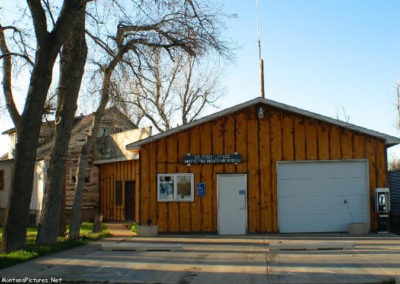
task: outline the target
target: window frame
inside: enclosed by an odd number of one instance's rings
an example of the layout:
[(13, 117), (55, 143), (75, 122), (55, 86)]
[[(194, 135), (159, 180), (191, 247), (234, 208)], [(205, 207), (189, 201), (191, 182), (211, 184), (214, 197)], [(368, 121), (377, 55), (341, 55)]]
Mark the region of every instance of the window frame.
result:
[(115, 205), (118, 206), (123, 206), (123, 185), (122, 180), (118, 180), (116, 181), (115, 182)]
[(0, 191), (4, 191), (5, 189), (5, 171), (4, 169), (0, 169)]
[[(88, 167), (85, 169), (84, 180), (84, 184), (87, 185), (92, 183), (93, 177), (92, 178), (93, 173), (92, 168)], [(70, 184), (75, 184), (77, 179), (77, 175), (76, 174), (77, 168), (75, 167), (70, 167), (69, 170), (69, 179), (68, 179)]]
[[(161, 174), (157, 174), (157, 202), (194, 202), (194, 173), (163, 173)], [(188, 191), (187, 185), (184, 185), (190, 182), (190, 195), (179, 195), (178, 191)], [(168, 194), (164, 196), (163, 195), (161, 186), (164, 185), (164, 191), (168, 189), (173, 192)]]

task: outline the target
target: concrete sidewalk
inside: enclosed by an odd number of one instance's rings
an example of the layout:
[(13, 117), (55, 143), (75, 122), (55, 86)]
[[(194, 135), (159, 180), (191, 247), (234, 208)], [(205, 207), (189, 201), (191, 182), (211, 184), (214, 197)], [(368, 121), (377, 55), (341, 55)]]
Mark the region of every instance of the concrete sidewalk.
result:
[[(29, 279), (41, 279), (53, 283), (83, 282), (90, 283), (178, 283), (182, 284), (195, 283), (396, 283), (396, 278), (400, 277), (400, 237), (395, 235), (374, 235), (354, 238), (343, 235), (255, 235), (235, 237), (207, 236), (161, 236), (153, 238), (134, 237), (128, 238), (110, 238), (78, 248), (44, 257), (0, 271), (1, 284), (10, 279), (21, 279), (25, 277)], [(352, 242), (353, 249), (339, 250), (306, 246), (317, 242), (322, 244), (332, 242)], [(125, 250), (119, 251), (101, 250), (102, 245), (108, 246), (116, 244), (123, 248), (133, 248), (141, 244), (149, 250)], [(270, 250), (274, 245), (279, 244), (280, 250)], [(178, 248), (169, 251), (169, 247)], [(284, 249), (286, 243), (289, 250)]]

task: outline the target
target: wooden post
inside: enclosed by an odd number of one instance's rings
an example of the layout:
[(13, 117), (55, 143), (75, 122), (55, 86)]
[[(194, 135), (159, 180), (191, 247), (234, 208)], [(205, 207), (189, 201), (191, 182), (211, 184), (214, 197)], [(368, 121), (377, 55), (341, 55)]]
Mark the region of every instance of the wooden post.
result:
[(262, 58), (260, 61), (260, 75), (261, 91), (261, 97), (264, 98), (265, 98), (264, 83), (264, 62)]
[(94, 222), (92, 232), (97, 233), (102, 231), (102, 225), (103, 219), (103, 215), (99, 213), (96, 213), (94, 220)]

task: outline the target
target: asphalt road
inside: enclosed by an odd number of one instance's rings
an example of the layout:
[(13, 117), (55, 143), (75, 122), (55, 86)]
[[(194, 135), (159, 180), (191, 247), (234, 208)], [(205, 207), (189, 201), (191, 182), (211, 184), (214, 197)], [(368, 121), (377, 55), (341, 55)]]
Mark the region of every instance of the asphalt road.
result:
[[(0, 283), (172, 283), (186, 284), (209, 283), (396, 283), (400, 278), (400, 236), (375, 234), (361, 237), (352, 237), (344, 235), (258, 235), (225, 237), (219, 236), (160, 236), (152, 238), (137, 237), (109, 238), (85, 246), (54, 254), (1, 270), (0, 271)], [(112, 249), (113, 247), (120, 250), (105, 250), (102, 248)], [(338, 249), (342, 244), (346, 249)]]

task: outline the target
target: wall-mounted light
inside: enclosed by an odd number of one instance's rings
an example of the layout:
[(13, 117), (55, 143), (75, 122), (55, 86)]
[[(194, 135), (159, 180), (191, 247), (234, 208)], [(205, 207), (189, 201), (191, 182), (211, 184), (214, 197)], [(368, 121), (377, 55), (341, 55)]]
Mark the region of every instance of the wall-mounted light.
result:
[(258, 110), (257, 117), (260, 119), (264, 118), (264, 111), (262, 107), (260, 106)]

